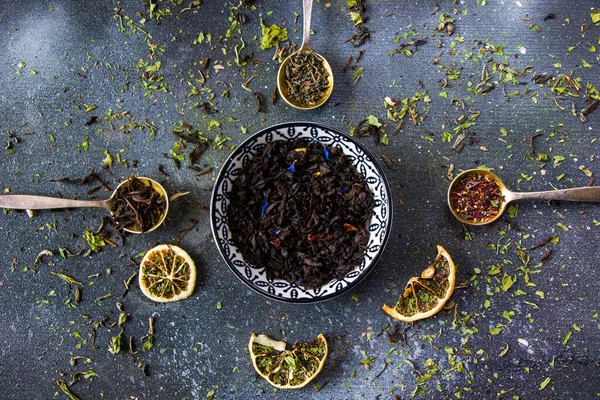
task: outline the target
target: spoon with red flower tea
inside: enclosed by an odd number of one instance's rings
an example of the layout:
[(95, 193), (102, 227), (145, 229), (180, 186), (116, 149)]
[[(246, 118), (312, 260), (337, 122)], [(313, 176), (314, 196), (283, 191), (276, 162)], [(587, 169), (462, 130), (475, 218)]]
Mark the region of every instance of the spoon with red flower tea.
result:
[(34, 210), (76, 208), (104, 208), (110, 212), (117, 227), (131, 233), (147, 233), (153, 231), (161, 225), (166, 217), (169, 205), (167, 193), (163, 186), (151, 178), (133, 176), (119, 184), (108, 200), (77, 200), (29, 195), (0, 195), (0, 208), (22, 210)]
[(496, 175), (488, 171), (477, 169), (461, 172), (451, 183), (448, 192), (448, 204), (453, 215), (462, 223), (472, 225), (486, 225), (498, 219), (506, 209), (509, 203), (519, 200), (545, 200), (591, 202), (600, 202), (600, 187), (584, 187), (538, 192), (511, 192)]

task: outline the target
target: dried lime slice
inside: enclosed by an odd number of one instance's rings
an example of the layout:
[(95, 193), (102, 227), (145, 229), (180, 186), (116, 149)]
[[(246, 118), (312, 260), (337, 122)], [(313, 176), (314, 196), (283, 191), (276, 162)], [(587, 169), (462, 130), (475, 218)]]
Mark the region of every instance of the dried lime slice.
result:
[(194, 289), (196, 278), (196, 270), (194, 262), (188, 254), (181, 248), (173, 245), (165, 244), (154, 247), (145, 254), (140, 266), (139, 277), (139, 284), (142, 291), (147, 297), (157, 302), (172, 302), (184, 299), (190, 296)]
[(263, 334), (257, 336), (252, 333), (248, 347), (255, 370), (273, 386), (284, 389), (294, 389), (304, 387), (321, 372), (328, 353), (327, 341), (322, 333), (311, 342), (300, 344), (296, 343), (291, 350), (286, 350), (286, 342), (276, 341)]
[(443, 307), (452, 294), (454, 289), (455, 281), (455, 265), (449, 254), (442, 246), (437, 245), (438, 253), (434, 261), (422, 272), (420, 277), (413, 277), (409, 279), (403, 294), (393, 308), (386, 305), (383, 306), (383, 310), (391, 316), (401, 321), (410, 322), (430, 317), (438, 313)]

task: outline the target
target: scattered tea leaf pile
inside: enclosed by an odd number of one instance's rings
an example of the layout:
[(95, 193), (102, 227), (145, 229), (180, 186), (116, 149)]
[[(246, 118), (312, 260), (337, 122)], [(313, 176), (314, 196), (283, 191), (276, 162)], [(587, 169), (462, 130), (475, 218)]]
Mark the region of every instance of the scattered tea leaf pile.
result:
[[(393, 157), (410, 157), (410, 175), (433, 179), (441, 192), (456, 171), (477, 166), (517, 174), (510, 178), (520, 190), (560, 188), (596, 184), (598, 140), (586, 131), (598, 120), (598, 61), (600, 13), (594, 4), (559, 7), (557, 2), (488, 2), (484, 0), (450, 3), (408, 13), (393, 4), (350, 0), (342, 2), (315, 2), (315, 10), (340, 23), (347, 31), (330, 52), (346, 51), (342, 91), (357, 95), (338, 97), (339, 104), (314, 116), (350, 126), (342, 114), (347, 112), (355, 135), (402, 150)], [(86, 162), (107, 174), (131, 175), (131, 168), (149, 168), (175, 184), (187, 173), (209, 192), (213, 165), (200, 165), (212, 150), (229, 150), (246, 134), (282, 116), (286, 105), (262, 91), (273, 91), (276, 67), (295, 47), (301, 14), (268, 9), (268, 2), (237, 1), (216, 6), (200, 1), (150, 1), (134, 4), (126, 2), (98, 17), (116, 34), (110, 44), (89, 36), (75, 47), (70, 27), (57, 27), (68, 46), (48, 66), (40, 63), (48, 43), (41, 40), (35, 57), (14, 45), (9, 84), (44, 88), (51, 79), (52, 104), (39, 95), (28, 99), (35, 111), (6, 127), (3, 165), (6, 169), (5, 194), (18, 182), (34, 185), (48, 178), (38, 156)], [(441, 218), (427, 233), (427, 243), (439, 235), (459, 241), (463, 264), (452, 300), (435, 317), (408, 325), (363, 316), (375, 302), (362, 289), (348, 300), (348, 315), (333, 315), (330, 383), (313, 386), (324, 397), (504, 398), (513, 399), (552, 397), (555, 393), (588, 390), (583, 398), (598, 396), (594, 380), (583, 386), (577, 379), (599, 367), (593, 344), (600, 328), (597, 301), (584, 281), (596, 264), (579, 256), (595, 253), (600, 219), (590, 208), (543, 203), (533, 209), (515, 205), (489, 230), (470, 229)], [(257, 389), (246, 380), (253, 374), (249, 363), (226, 371), (213, 360), (247, 359), (243, 346), (231, 347), (229, 328), (237, 338), (247, 337), (247, 326), (221, 325), (224, 338), (211, 338), (211, 348), (201, 336), (175, 344), (154, 334), (152, 316), (123, 304), (136, 279), (137, 264), (127, 260), (128, 247), (111, 252), (124, 252), (123, 263), (97, 269), (115, 244), (102, 229), (72, 232), (75, 216), (48, 212), (24, 223), (21, 236), (7, 241), (6, 273), (0, 282), (0, 294), (16, 288), (34, 311), (11, 314), (16, 325), (33, 315), (26, 325), (41, 328), (43, 334), (27, 339), (42, 386), (41, 396), (111, 397), (95, 390), (111, 379), (115, 388), (150, 373), (176, 371), (177, 389), (193, 387), (193, 397), (245, 396), (272, 387), (258, 378)], [(295, 311), (266, 303), (266, 324), (292, 330)], [(371, 94), (371, 78), (382, 79), (363, 65), (372, 60), (394, 72), (383, 93)], [(277, 219), (276, 201), (259, 198), (252, 208), (254, 215)], [(286, 238), (269, 231), (265, 246), (280, 257)], [(379, 274), (370, 284), (384, 286), (389, 295), (402, 292), (405, 282), (378, 280)], [(12, 44), (29, 37), (36, 26), (16, 27), (9, 33)], [(160, 312), (162, 323), (190, 320), (186, 314)], [(306, 316), (311, 322), (337, 308), (327, 305)], [(170, 163), (157, 165), (148, 149), (158, 149)], [(104, 174), (86, 194), (107, 191)], [(10, 274), (22, 274), (33, 287), (16, 286)], [(45, 20), (59, 13), (43, 7), (33, 10)], [(225, 29), (194, 22), (209, 15)], [(332, 242), (325, 236), (312, 236), (311, 247)], [(422, 243), (402, 253), (418, 258)], [(438, 70), (409, 80), (410, 71)], [(403, 175), (397, 175), (396, 191), (408, 184)], [(545, 224), (522, 222), (535, 213)], [(54, 366), (50, 357), (73, 356)], [(396, 215), (409, 215), (401, 200)], [(225, 312), (229, 305), (217, 302), (217, 312)], [(155, 388), (157, 379), (136, 387)], [(173, 395), (182, 399), (191, 393), (180, 391)], [(161, 345), (160, 354), (144, 351)], [(73, 10), (73, 21), (84, 13)], [(396, 241), (411, 241), (405, 234)], [(400, 218), (401, 233), (407, 220)], [(318, 35), (328, 30), (314, 27)]]

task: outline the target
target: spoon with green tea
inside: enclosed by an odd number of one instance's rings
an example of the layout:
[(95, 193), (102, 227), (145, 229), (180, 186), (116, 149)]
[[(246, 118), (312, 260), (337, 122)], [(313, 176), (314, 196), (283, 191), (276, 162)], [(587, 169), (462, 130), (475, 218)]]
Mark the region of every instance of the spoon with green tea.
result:
[(329, 98), (332, 92), (334, 83), (332, 69), (325, 58), (312, 50), (310, 46), (310, 29), (313, 0), (303, 0), (303, 39), (302, 46), (283, 61), (279, 69), (277, 85), (281, 97), (292, 107), (302, 110), (311, 110), (324, 104)]
[(22, 210), (36, 210), (70, 208), (104, 208), (110, 212), (117, 227), (131, 233), (148, 233), (159, 227), (164, 221), (168, 212), (169, 202), (166, 190), (156, 181), (150, 178), (133, 176), (118, 185), (108, 200), (77, 200), (27, 195), (0, 195), (0, 208)]
[(591, 202), (600, 202), (600, 187), (584, 187), (538, 192), (511, 192), (496, 175), (488, 171), (477, 169), (461, 172), (451, 183), (448, 192), (448, 205), (453, 215), (462, 223), (472, 225), (485, 225), (493, 222), (499, 218), (506, 209), (509, 203), (519, 200), (545, 200)]

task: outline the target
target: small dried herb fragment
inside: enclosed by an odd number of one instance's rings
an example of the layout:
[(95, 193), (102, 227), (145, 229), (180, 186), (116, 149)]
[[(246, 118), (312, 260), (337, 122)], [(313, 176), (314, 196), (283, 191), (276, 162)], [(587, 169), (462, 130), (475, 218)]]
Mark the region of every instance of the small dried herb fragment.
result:
[(117, 335), (112, 337), (109, 343), (108, 347), (108, 351), (113, 354), (117, 354), (121, 351), (122, 337), (123, 329), (121, 329), (120, 333)]
[(274, 24), (270, 26), (265, 25), (262, 19), (260, 20), (261, 28), (262, 32), (260, 42), (260, 46), (261, 50), (265, 50), (276, 46), (282, 41), (287, 40), (288, 36), (287, 28), (282, 28)]
[(56, 383), (62, 392), (70, 398), (68, 399), (75, 400), (79, 400), (79, 397), (78, 397), (71, 392), (68, 385), (67, 384), (64, 380), (58, 380)]
[(88, 229), (86, 229), (85, 233), (84, 231), (83, 237), (92, 251), (96, 252), (100, 251), (102, 247), (106, 246), (106, 243), (103, 237), (96, 235)]

